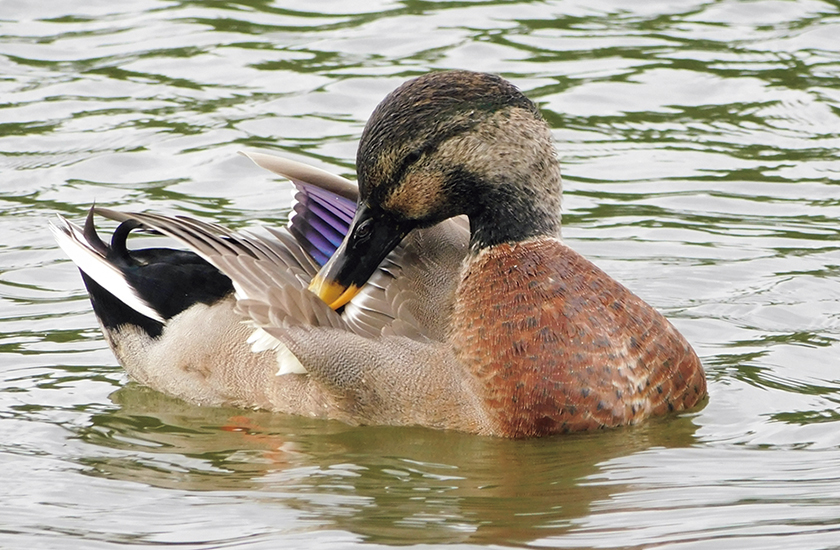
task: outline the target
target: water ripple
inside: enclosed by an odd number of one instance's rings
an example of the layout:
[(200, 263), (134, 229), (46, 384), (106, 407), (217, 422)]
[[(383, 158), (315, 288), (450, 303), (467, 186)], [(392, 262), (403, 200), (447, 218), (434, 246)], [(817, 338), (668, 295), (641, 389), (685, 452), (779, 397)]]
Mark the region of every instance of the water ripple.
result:
[[(659, 1), (634, 4), (612, 0), (319, 2), (310, 6), (288, 0), (84, 2), (10, 0), (0, 13), (0, 258), (0, 460), (4, 468), (0, 546), (61, 548), (73, 545), (179, 544), (187, 548), (361, 547), (376, 544), (521, 545), (584, 548), (702, 547), (823, 548), (835, 545), (839, 530), (840, 382), (836, 370), (840, 338), (840, 91), (840, 8), (835, 1)], [(707, 367), (711, 398), (702, 410), (634, 428), (553, 441), (511, 442), (411, 429), (361, 428), (250, 411), (193, 407), (127, 382), (99, 332), (76, 270), (53, 244), (45, 223), (56, 211), (79, 220), (91, 204), (197, 215), (235, 227), (286, 219), (291, 189), (235, 155), (243, 147), (274, 151), (353, 177), (356, 139), (378, 100), (409, 76), (447, 67), (502, 72), (538, 102), (554, 131), (565, 176), (564, 238), (667, 315), (694, 345)]]

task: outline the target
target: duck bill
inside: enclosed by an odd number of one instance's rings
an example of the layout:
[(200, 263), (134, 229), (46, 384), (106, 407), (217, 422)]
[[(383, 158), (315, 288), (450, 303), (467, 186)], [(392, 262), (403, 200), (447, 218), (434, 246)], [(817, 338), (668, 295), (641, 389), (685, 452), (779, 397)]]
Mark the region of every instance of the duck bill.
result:
[(310, 283), (309, 290), (316, 294), (333, 309), (337, 309), (348, 303), (362, 288), (383, 260), (399, 243), (410, 230), (409, 226), (381, 213), (375, 213), (362, 203), (357, 210), (348, 232), (340, 246)]

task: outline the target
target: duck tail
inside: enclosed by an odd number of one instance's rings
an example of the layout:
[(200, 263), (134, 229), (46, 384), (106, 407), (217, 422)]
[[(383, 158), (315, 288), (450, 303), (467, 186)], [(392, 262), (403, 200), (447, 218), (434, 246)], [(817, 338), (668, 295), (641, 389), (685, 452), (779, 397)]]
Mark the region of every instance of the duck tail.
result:
[(127, 239), (132, 230), (147, 227), (143, 222), (128, 215), (123, 215), (108, 245), (98, 236), (93, 221), (95, 208), (91, 208), (83, 228), (59, 216), (49, 224), (59, 245), (80, 270), (91, 299), (94, 311), (106, 332), (128, 324), (138, 327), (154, 338), (161, 335), (168, 320), (197, 303), (210, 305), (233, 293), (233, 286), (229, 278), (193, 252), (166, 248), (128, 249)]
[[(104, 243), (96, 232), (93, 222), (94, 207), (89, 210), (84, 229), (60, 216), (50, 222), (50, 228), (59, 246), (77, 266), (81, 272), (97, 315), (102, 321), (102, 302), (122, 304), (120, 309), (126, 308), (161, 326), (165, 323), (165, 319), (140, 293), (127, 279), (124, 262), (115, 261), (118, 247), (125, 251), (125, 240), (129, 231), (123, 231), (121, 246), (113, 247)], [(120, 238), (116, 231), (114, 237), (115, 243)]]

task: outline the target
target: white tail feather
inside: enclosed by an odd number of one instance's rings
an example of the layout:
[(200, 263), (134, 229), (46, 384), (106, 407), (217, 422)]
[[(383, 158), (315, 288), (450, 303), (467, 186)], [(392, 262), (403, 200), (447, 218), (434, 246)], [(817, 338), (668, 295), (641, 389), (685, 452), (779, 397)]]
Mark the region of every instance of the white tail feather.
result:
[(126, 281), (123, 274), (90, 245), (85, 237), (82, 229), (58, 215), (58, 221), (50, 220), (50, 228), (59, 246), (75, 264), (82, 271), (115, 297), (137, 312), (158, 322), (165, 323), (165, 319), (144, 300), (135, 291)]

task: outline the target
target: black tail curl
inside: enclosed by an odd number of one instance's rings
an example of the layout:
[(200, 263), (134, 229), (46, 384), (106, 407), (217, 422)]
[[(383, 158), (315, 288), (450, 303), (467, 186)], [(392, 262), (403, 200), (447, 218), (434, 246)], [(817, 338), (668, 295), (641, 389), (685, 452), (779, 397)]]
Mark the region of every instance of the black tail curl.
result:
[[(128, 237), (133, 230), (146, 227), (134, 218), (124, 221), (115, 229), (109, 246), (102, 240), (96, 231), (93, 220), (94, 209), (92, 207), (85, 222), (84, 235), (89, 244), (111, 264), (121, 272), (126, 283), (153, 309), (166, 321), (198, 303), (210, 305), (233, 293), (232, 281), (217, 269), (193, 252), (166, 248), (152, 248), (129, 250), (127, 244)], [(83, 272), (83, 280), (89, 292), (94, 311), (106, 330), (114, 330), (126, 325), (136, 325), (155, 339), (163, 333), (164, 324), (138, 312), (124, 303)]]

